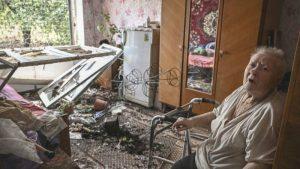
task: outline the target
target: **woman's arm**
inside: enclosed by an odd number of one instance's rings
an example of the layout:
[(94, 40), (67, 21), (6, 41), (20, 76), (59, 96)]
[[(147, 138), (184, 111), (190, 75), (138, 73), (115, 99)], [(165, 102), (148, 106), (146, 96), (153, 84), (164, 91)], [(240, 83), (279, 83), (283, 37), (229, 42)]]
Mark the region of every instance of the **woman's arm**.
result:
[(215, 114), (212, 112), (209, 112), (199, 115), (189, 118), (192, 122), (193, 123), (193, 127), (198, 126), (200, 126), (209, 127), (212, 120), (216, 118)]
[(175, 128), (179, 131), (185, 130), (193, 127), (200, 126), (206, 127), (208, 128), (212, 120), (216, 118), (215, 114), (212, 112), (208, 112), (204, 114), (203, 114), (193, 117), (186, 119), (179, 119), (173, 124), (173, 128)]
[(244, 169), (270, 169), (273, 167), (271, 165), (265, 164), (254, 162), (250, 162), (246, 164), (243, 168)]

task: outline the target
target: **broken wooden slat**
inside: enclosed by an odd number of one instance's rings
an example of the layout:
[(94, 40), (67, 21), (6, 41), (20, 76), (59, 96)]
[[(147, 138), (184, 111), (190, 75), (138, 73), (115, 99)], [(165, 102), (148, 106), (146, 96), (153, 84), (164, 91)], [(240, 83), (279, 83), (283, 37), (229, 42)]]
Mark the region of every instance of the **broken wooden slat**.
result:
[(59, 50), (51, 46), (49, 46), (45, 48), (45, 51), (50, 53), (51, 54), (60, 55), (62, 57), (74, 57), (77, 55), (69, 53), (68, 53), (64, 51)]
[(26, 62), (20, 62), (20, 67), (34, 66), (46, 64), (50, 64), (54, 63), (65, 62), (71, 61), (84, 59), (88, 59), (96, 57), (101, 57), (115, 54), (115, 52), (108, 52), (104, 53), (98, 53), (85, 55), (73, 57), (58, 58), (49, 60), (42, 60)]

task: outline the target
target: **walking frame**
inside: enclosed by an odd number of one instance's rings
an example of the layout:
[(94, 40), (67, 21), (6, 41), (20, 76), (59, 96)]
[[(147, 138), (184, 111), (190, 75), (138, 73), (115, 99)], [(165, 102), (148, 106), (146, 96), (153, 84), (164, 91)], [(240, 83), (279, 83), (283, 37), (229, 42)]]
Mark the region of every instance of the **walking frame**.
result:
[[(190, 102), (171, 111), (163, 115), (158, 115), (152, 118), (150, 128), (150, 133), (149, 150), (148, 165), (148, 169), (152, 168), (152, 164), (153, 158), (160, 160), (161, 160), (170, 164), (174, 164), (176, 162), (171, 160), (161, 157), (157, 156), (153, 156), (153, 144), (156, 136), (166, 130), (170, 128), (176, 120), (180, 117), (189, 118), (192, 114), (193, 104), (200, 103), (207, 103), (212, 104), (216, 106), (220, 104), (216, 101), (211, 99), (205, 98), (195, 98), (190, 101)], [(185, 129), (184, 144), (183, 148), (182, 157), (183, 157), (187, 156), (191, 154), (190, 135), (190, 132), (188, 128), (186, 131)], [(155, 131), (158, 124), (162, 124), (164, 122), (169, 122), (170, 124), (156, 131)], [(203, 140), (205, 139), (204, 137)]]

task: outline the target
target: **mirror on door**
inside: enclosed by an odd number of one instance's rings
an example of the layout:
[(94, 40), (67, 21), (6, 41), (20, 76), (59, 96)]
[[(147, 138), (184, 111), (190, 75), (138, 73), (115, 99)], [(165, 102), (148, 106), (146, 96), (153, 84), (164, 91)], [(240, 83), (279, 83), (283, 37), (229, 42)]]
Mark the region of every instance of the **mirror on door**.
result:
[(188, 57), (187, 86), (189, 88), (195, 89), (202, 92), (208, 93), (212, 93), (213, 76), (215, 56), (217, 30), (218, 12), (219, 0), (191, 0), (190, 18), (189, 39)]

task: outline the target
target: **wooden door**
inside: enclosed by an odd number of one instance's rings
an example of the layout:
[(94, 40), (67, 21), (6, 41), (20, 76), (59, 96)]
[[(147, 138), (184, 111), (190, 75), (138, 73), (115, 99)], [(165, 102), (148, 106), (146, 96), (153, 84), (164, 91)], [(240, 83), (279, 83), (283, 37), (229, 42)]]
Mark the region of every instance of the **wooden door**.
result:
[(256, 47), (260, 39), (261, 19), (263, 14), (264, 0), (253, 0), (249, 1), (233, 0), (225, 0), (223, 4), (223, 11), (221, 15), (222, 19), (220, 31), (219, 48), (216, 78), (216, 89), (215, 100), (221, 101), (233, 91), (242, 84), (243, 74), (245, 68), (249, 60), (251, 54)]
[[(186, 86), (187, 62), (187, 52), (185, 52), (184, 69), (183, 75), (184, 79), (182, 87), (182, 104), (183, 104), (196, 97), (206, 97), (215, 99), (221, 101), (234, 90), (242, 84), (243, 73), (251, 54), (260, 40), (261, 20), (265, 5), (263, 0), (253, 0), (249, 1), (233, 0), (221, 0), (219, 7), (219, 15), (217, 35), (217, 40), (215, 58), (216, 56), (213, 78), (213, 88), (210, 94), (191, 89)], [(213, 108), (209, 105), (202, 104), (195, 108), (194, 112), (198, 113), (205, 113)]]
[(300, 103), (300, 75), (299, 77), (300, 71), (300, 33), (299, 36), (295, 54), (290, 82), (284, 111), (282, 123), (279, 137), (278, 141), (278, 145), (273, 167), (275, 169), (294, 169), (299, 168), (300, 164), (300, 144), (299, 146), (300, 140)]
[[(184, 58), (183, 71), (182, 92), (181, 103), (184, 104), (189, 103), (191, 99), (196, 98), (209, 98), (214, 99), (215, 91), (214, 71), (216, 67), (214, 64), (204, 65), (202, 60), (208, 59), (210, 63), (212, 59), (216, 63), (216, 56), (208, 56), (208, 54), (195, 53), (195, 47), (203, 49), (207, 52), (207, 50), (203, 47), (213, 42), (217, 43), (220, 26), (219, 24), (221, 20), (220, 16), (216, 16), (221, 13), (222, 9), (223, 0), (203, 1), (197, 0), (199, 1), (187, 0), (186, 21), (185, 43)], [(204, 113), (212, 109), (214, 105), (203, 103), (199, 104), (195, 104), (192, 111), (198, 114)], [(208, 70), (211, 75), (209, 78), (209, 82), (203, 82), (208, 79), (208, 78), (202, 77)], [(216, 30), (216, 32), (211, 34), (204, 29), (208, 28)], [(211, 19), (208, 23), (206, 18), (210, 18)], [(209, 89), (205, 88), (205, 86), (209, 86)], [(198, 58), (202, 58), (201, 60), (197, 60)], [(193, 78), (198, 80), (190, 80)], [(207, 10), (202, 9), (207, 7)], [(193, 38), (198, 36), (200, 38)], [(204, 72), (203, 74), (200, 72)]]
[(174, 106), (180, 106), (181, 88), (181, 80), (183, 47), (184, 37), (185, 14), (186, 0), (162, 0), (162, 12), (160, 40), (160, 69), (159, 92), (159, 101), (166, 104)]

